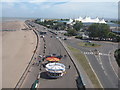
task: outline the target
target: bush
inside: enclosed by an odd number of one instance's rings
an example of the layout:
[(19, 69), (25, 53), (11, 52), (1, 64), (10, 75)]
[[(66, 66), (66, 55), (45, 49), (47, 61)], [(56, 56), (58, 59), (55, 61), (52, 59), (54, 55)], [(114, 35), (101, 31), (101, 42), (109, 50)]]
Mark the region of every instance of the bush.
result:
[(85, 43), (85, 46), (87, 46), (87, 43)]
[(67, 33), (63, 34), (66, 36), (69, 36), (69, 34)]
[(94, 42), (93, 44), (92, 42), (92, 46), (95, 46)]
[(77, 35), (77, 31), (74, 29), (69, 29), (67, 32), (69, 36), (73, 36)]
[(81, 39), (82, 39), (82, 36), (77, 36), (74, 38)]
[(119, 49), (115, 51), (114, 55), (115, 57), (119, 67), (120, 67), (120, 49)]

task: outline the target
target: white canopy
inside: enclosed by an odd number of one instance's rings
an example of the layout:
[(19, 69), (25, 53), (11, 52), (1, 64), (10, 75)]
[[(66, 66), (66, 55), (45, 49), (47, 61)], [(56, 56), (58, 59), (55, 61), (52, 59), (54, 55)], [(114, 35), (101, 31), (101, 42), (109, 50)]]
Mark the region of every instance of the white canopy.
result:
[(90, 17), (86, 17), (84, 18), (80, 17), (74, 20), (76, 21), (80, 21), (84, 23), (106, 23), (104, 19), (100, 20), (99, 19), (98, 17), (94, 19), (93, 19)]
[(99, 23), (106, 23), (104, 19), (103, 18), (100, 22), (99, 20)]
[(63, 64), (59, 63), (48, 63), (46, 66), (46, 71), (53, 73), (63, 73), (65, 70), (65, 66)]

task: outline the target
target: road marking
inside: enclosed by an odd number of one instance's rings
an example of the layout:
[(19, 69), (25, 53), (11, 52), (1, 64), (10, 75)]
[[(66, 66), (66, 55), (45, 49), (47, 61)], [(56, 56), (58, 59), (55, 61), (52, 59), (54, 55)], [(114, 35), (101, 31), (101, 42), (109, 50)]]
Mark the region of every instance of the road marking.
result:
[(105, 76), (106, 75), (107, 76), (108, 75), (104, 69)]
[(100, 80), (97, 75), (89, 61), (86, 55), (85, 56), (86, 58), (89, 63), (90, 66), (93, 72), (97, 78), (99, 83), (102, 88), (103, 88), (103, 86), (101, 82), (100, 81)]
[(84, 54), (95, 54), (92, 52), (84, 52)]
[(90, 52), (90, 54), (95, 54), (92, 52)]
[(99, 54), (99, 58), (98, 58), (100, 62), (101, 66), (101, 68), (105, 71), (104, 67), (103, 66), (102, 61), (100, 56)]
[(101, 66), (104, 71), (104, 68), (101, 62)]
[(104, 55), (101, 53), (99, 53), (99, 55)]
[(99, 58), (95, 55), (94, 55), (100, 65), (102, 64)]
[[(109, 57), (109, 61), (112, 68), (115, 74), (118, 78), (120, 81), (120, 79), (113, 66), (111, 62), (110, 55)], [(112, 49), (111, 51), (108, 52), (111, 53)]]
[[(83, 52), (81, 53), (92, 55), (96, 53), (93, 52)], [(98, 53), (98, 55), (110, 56), (110, 54)]]

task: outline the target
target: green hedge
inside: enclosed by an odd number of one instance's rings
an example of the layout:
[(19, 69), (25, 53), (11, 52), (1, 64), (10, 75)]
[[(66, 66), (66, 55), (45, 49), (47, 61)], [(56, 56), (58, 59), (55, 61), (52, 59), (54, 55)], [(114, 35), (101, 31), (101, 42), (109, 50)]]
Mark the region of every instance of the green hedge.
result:
[(82, 39), (82, 36), (77, 36), (74, 38), (81, 39)]
[(120, 49), (117, 49), (114, 54), (115, 57), (119, 67), (120, 67)]

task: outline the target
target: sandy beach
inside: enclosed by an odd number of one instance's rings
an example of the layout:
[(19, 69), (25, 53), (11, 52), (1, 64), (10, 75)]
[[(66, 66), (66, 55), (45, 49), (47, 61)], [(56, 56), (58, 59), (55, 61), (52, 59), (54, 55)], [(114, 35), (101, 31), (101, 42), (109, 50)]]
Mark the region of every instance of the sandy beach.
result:
[(14, 88), (16, 84), (20, 78), (28, 64), (33, 54), (33, 52), (36, 46), (37, 42), (37, 38), (33, 31), (32, 30), (24, 31), (20, 29), (25, 28), (24, 22), (22, 21), (10, 21), (8, 22), (3, 22), (2, 25), (2, 30), (6, 30), (5, 29), (9, 30), (13, 29), (11, 30), (17, 30), (15, 31), (3, 31), (2, 34), (2, 88)]

